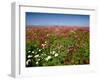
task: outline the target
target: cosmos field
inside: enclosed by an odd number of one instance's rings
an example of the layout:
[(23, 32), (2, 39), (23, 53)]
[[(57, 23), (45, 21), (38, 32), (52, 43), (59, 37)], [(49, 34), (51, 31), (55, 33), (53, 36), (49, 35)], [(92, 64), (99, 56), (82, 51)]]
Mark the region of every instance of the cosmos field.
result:
[(54, 66), (71, 65), (80, 65), (89, 64), (90, 61), (89, 56), (90, 55), (89, 48), (89, 27), (75, 26), (59, 26), (55, 25), (57, 26), (27, 26), (26, 29), (26, 67), (30, 67), (43, 66)]

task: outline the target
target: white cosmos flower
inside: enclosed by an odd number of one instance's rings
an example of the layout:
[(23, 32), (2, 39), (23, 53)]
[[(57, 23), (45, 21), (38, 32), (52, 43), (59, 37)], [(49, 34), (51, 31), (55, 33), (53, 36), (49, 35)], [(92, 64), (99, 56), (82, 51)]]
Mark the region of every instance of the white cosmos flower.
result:
[(34, 53), (34, 51), (31, 52)]
[(29, 54), (31, 51), (28, 51)]
[(57, 52), (53, 51), (52, 54), (55, 54)]
[(45, 48), (46, 44), (42, 44), (43, 50)]
[(50, 53), (51, 54), (52, 54), (51, 50)]
[(28, 63), (32, 61), (29, 59), (26, 61), (26, 65), (30, 64)]
[(33, 56), (36, 58), (40, 56), (38, 55)]
[(38, 64), (38, 61), (35, 63)]
[(33, 55), (28, 55), (28, 58), (31, 58), (32, 56)]
[(47, 44), (47, 41), (45, 41), (45, 44)]
[(52, 56), (47, 56), (49, 57), (45, 58), (46, 62), (47, 61), (52, 58), (50, 57)]
[(57, 53), (53, 56), (57, 57), (59, 55)]
[(39, 61), (40, 61), (40, 59), (36, 60)]
[(45, 44), (42, 44), (42, 46), (45, 46)]
[(39, 53), (41, 50), (42, 49), (39, 49)]

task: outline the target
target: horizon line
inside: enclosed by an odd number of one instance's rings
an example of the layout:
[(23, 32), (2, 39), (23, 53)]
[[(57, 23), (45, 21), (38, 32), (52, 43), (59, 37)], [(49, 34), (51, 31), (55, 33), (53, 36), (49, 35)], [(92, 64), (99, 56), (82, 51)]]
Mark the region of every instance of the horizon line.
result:
[(68, 27), (66, 26), (73, 27), (88, 27), (90, 26), (86, 26), (74, 25), (26, 25), (26, 27), (29, 26), (29, 27), (34, 26), (45, 26), (43, 27), (50, 26), (65, 26)]

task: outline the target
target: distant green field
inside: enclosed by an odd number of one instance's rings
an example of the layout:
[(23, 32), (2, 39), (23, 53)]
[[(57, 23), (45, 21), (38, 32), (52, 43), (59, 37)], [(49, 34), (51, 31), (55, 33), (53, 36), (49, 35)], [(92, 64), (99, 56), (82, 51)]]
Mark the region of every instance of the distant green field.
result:
[(90, 56), (89, 47), (90, 43), (89, 45), (89, 27), (67, 27), (61, 26), (63, 27), (51, 26), (45, 27), (37, 26), (39, 27), (32, 26), (34, 27), (26, 27), (26, 67), (30, 67), (43, 66), (54, 66), (71, 65), (78, 65), (89, 64), (90, 60), (89, 62), (90, 57), (88, 56)]

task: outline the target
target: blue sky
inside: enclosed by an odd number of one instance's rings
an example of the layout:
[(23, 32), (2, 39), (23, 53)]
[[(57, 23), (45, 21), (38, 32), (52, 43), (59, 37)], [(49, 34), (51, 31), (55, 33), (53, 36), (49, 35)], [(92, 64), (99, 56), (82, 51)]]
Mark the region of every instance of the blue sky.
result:
[(62, 14), (48, 13), (38, 13), (30, 12), (26, 12), (26, 25), (57, 25), (61, 26), (59, 25), (64, 26), (62, 25), (66, 26), (64, 25), (71, 26), (89, 26), (89, 15), (80, 15), (76, 14), (78, 15), (74, 14)]

